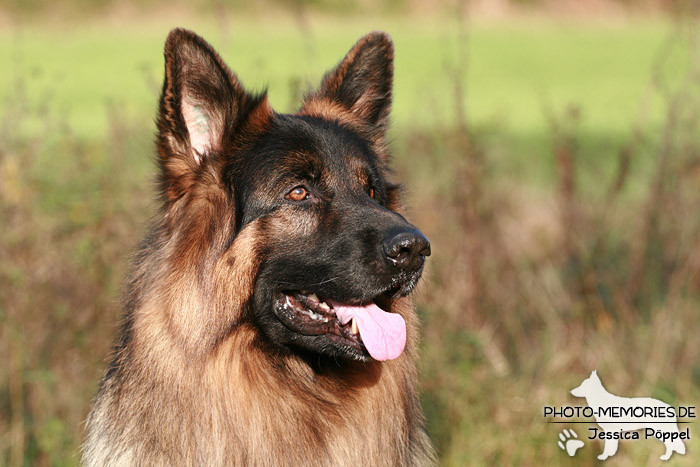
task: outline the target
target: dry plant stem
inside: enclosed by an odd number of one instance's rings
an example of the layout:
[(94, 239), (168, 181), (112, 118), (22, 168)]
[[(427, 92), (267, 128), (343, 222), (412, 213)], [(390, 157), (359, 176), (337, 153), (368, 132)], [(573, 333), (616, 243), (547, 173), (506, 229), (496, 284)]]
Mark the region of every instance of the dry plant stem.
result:
[(462, 314), (461, 327), (466, 328), (466, 314), (478, 312), (483, 292), (481, 258), (482, 247), (480, 218), (478, 210), (480, 188), (480, 161), (471, 140), (465, 102), (465, 94), (464, 85), (466, 77), (467, 58), (466, 51), (468, 38), (467, 33), (466, 4), (465, 0), (459, 0), (457, 15), (458, 21), (457, 54), (457, 63), (453, 71), (455, 109), (458, 126), (458, 135), (457, 146), (460, 152), (461, 175), (462, 179), (458, 184), (461, 188), (458, 194), (464, 204), (460, 212), (460, 217), (464, 233), (465, 253), (465, 261), (467, 269), (466, 293), (466, 313)]
[(9, 377), (9, 384), (11, 407), (11, 419), (10, 424), (11, 428), (10, 441), (10, 465), (14, 467), (23, 465), (25, 446), (25, 435), (26, 431), (24, 421), (24, 403), (23, 384), (21, 379), (24, 372), (22, 367), (21, 356), (18, 352), (12, 351), (13, 346), (17, 349), (21, 348), (19, 345), (11, 346), (11, 350), (8, 355), (11, 367)]

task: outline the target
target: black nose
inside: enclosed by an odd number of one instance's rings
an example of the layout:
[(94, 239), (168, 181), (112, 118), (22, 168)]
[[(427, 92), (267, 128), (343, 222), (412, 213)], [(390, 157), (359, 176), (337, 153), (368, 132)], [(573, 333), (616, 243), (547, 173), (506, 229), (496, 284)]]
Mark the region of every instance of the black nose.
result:
[(414, 229), (403, 230), (391, 232), (383, 243), (384, 252), (388, 261), (398, 268), (405, 271), (416, 271), (423, 265), (426, 256), (431, 254), (430, 244), (427, 238), (419, 231)]

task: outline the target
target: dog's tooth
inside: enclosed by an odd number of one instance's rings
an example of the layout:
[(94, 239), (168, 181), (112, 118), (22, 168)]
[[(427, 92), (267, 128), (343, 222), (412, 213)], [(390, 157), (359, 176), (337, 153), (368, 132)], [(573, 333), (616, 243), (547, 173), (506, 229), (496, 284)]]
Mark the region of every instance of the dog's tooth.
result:
[(318, 297), (315, 293), (314, 293), (306, 295), (308, 298), (315, 302), (319, 302), (320, 301)]
[(358, 325), (357, 327), (356, 319), (353, 317), (351, 321), (351, 332), (354, 334), (358, 334), (359, 332)]
[(322, 302), (319, 304), (319, 308), (325, 312), (330, 312), (330, 306), (324, 302)]

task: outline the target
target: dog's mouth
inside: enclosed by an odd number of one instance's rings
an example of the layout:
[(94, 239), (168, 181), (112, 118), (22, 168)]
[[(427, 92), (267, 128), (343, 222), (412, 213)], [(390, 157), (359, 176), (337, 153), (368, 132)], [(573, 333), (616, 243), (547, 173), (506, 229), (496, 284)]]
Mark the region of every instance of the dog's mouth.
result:
[(338, 348), (360, 359), (365, 359), (369, 356), (380, 361), (398, 358), (405, 348), (406, 334), (405, 322), (400, 315), (382, 310), (376, 302), (380, 302), (388, 309), (388, 300), (383, 301), (381, 297), (371, 302), (360, 304), (349, 304), (327, 299), (321, 299), (316, 294), (305, 291), (293, 292), (278, 292), (273, 307), (276, 315), (287, 328), (299, 334), (309, 336), (325, 336)]

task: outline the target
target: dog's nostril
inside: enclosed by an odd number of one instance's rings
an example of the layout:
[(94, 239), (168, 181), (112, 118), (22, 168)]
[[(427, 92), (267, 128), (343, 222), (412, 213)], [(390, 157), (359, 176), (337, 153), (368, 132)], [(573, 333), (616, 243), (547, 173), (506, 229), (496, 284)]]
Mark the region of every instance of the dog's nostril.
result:
[(400, 269), (410, 271), (419, 269), (423, 264), (426, 256), (431, 255), (430, 245), (429, 241), (423, 234), (416, 230), (411, 229), (402, 231), (389, 236), (383, 245), (386, 256), (391, 263)]
[(420, 255), (426, 257), (431, 255), (431, 248), (429, 243), (428, 242), (427, 246), (420, 251)]

